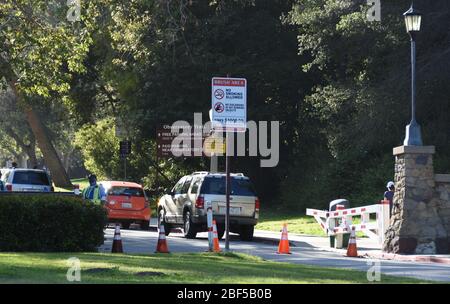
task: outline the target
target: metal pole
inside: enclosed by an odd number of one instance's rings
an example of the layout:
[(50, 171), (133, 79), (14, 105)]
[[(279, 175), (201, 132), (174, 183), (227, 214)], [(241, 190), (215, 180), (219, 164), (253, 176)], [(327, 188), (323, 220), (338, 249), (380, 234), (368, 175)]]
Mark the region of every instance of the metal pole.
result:
[[(217, 173), (218, 171), (218, 156), (214, 151), (210, 156), (210, 172), (213, 173)], [(214, 141), (217, 136), (217, 133), (213, 131), (211, 135), (211, 138), (214, 138)]]
[(230, 194), (231, 190), (230, 179), (230, 158), (229, 147), (230, 147), (229, 143), (229, 139), (228, 132), (226, 132), (226, 205), (225, 226), (225, 250), (226, 252), (230, 251), (229, 244), (229, 233), (230, 205)]
[(127, 160), (127, 156), (125, 154), (124, 159), (124, 179), (126, 182), (127, 178), (126, 165)]
[(410, 33), (411, 37), (411, 120), (410, 124), (406, 128), (406, 134), (404, 142), (404, 146), (422, 146), (421, 128), (420, 127), (416, 120), (416, 52), (415, 33), (412, 32)]
[(411, 101), (412, 99), (412, 122), (416, 122), (416, 71), (416, 46), (415, 39), (411, 37), (411, 64), (412, 80), (411, 84), (412, 88), (412, 93), (411, 91), (412, 96)]
[(210, 172), (213, 173), (217, 173), (218, 171), (218, 156), (214, 153), (212, 153), (210, 159)]

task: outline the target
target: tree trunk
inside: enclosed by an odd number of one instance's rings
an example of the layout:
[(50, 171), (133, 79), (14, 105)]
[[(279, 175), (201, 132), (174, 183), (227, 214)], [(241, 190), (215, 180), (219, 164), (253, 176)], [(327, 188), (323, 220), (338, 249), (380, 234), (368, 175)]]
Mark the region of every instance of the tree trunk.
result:
[(27, 156), (25, 152), (24, 152), (20, 154), (18, 159), (17, 160), (20, 168), (28, 168), (27, 160)]
[(25, 115), (40, 149), (43, 155), (45, 161), (51, 172), (53, 181), (57, 187), (72, 187), (71, 182), (53, 145), (37, 113), (33, 110), (32, 106), (24, 102), (20, 93), (17, 88), (17, 76), (9, 63), (0, 54), (0, 68), (1, 68), (5, 78), (12, 89), (19, 103), (22, 101), (24, 108)]
[(43, 155), (46, 164), (50, 170), (53, 180), (56, 186), (61, 187), (72, 187), (71, 182), (57, 153), (38, 115), (31, 105), (25, 105), (24, 110), (27, 120), (30, 126), (37, 141), (39, 147)]
[(73, 149), (68, 149), (70, 150), (65, 153), (63, 153), (63, 164), (66, 172), (69, 172), (70, 168), (71, 159), (73, 151)]
[(38, 163), (36, 155), (36, 142), (34, 136), (34, 134), (32, 134), (33, 139), (30, 139), (30, 144), (25, 148), (25, 152), (26, 152), (29, 158), (31, 168), (37, 167)]
[[(33, 133), (30, 127), (30, 143), (26, 144), (18, 134), (14, 132), (14, 130), (10, 127), (4, 130), (8, 136), (15, 140), (16, 144), (28, 155), (30, 162), (31, 167), (37, 166), (36, 147), (36, 141)], [(17, 153), (15, 153), (16, 158), (18, 158)]]

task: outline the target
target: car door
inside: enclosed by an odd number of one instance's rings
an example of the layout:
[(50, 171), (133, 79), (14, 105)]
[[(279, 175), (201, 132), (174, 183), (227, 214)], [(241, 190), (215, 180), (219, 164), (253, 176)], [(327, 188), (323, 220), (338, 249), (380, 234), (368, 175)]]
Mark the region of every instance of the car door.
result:
[(192, 177), (191, 176), (187, 176), (181, 188), (180, 193), (177, 197), (175, 202), (177, 207), (177, 222), (179, 223), (183, 223), (183, 210), (185, 205), (188, 201), (189, 199), (188, 195), (188, 191), (190, 187), (192, 181)]
[(165, 202), (166, 218), (169, 223), (176, 223), (177, 221), (178, 212), (177, 207), (177, 201), (179, 197), (181, 194), (181, 189), (183, 185), (186, 178), (187, 177), (182, 177), (177, 183), (171, 190), (172, 194), (169, 194), (165, 195)]

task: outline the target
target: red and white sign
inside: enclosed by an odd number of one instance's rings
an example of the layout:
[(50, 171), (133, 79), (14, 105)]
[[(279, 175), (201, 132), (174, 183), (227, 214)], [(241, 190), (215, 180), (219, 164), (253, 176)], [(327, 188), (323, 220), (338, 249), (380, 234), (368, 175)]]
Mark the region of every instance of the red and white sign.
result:
[(214, 77), (212, 80), (212, 102), (211, 106), (212, 110), (212, 126), (216, 131), (233, 132), (246, 132), (247, 114), (247, 81), (243, 78), (226, 78)]

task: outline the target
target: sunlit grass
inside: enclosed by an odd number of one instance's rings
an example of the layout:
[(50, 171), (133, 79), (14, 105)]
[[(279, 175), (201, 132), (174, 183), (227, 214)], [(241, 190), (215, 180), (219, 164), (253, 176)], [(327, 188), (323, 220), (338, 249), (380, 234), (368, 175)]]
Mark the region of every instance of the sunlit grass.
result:
[[(163, 254), (141, 255), (111, 254), (98, 253), (0, 253), (0, 283), (68, 283), (66, 276), (70, 266), (66, 260), (71, 257), (78, 257), (81, 263), (81, 283), (220, 283), (267, 283), (271, 284), (286, 283), (368, 283), (365, 272), (351, 270), (330, 268), (266, 261), (258, 257), (236, 253), (220, 254), (206, 253)], [(419, 283), (424, 281), (382, 275), (381, 283)]]
[[(289, 213), (270, 210), (261, 210), (260, 217), (257, 225), (255, 229), (279, 232), (281, 231), (284, 223), (287, 223), (289, 233), (292, 233), (319, 236), (327, 236), (320, 226), (312, 216), (307, 216), (303, 214)], [(355, 224), (359, 224), (361, 221), (360, 217), (354, 217), (352, 222)], [(361, 232), (356, 232), (357, 237), (365, 237), (365, 235)], [(372, 222), (376, 219), (371, 219)]]
[[(78, 184), (79, 186), (80, 191), (89, 186), (89, 183), (87, 178), (81, 178), (79, 179), (71, 179), (72, 184)], [(58, 192), (71, 192), (74, 190), (71, 188), (65, 188), (57, 187), (54, 185), (53, 185), (55, 190), (53, 191)]]

